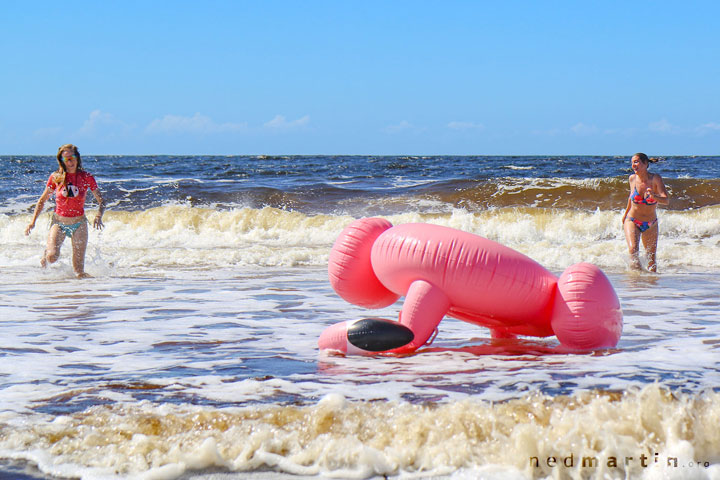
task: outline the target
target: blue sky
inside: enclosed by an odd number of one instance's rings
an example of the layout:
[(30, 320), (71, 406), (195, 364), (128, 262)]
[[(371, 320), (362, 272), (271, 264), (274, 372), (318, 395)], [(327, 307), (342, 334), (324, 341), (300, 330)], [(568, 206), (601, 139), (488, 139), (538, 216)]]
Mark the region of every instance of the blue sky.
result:
[(627, 155), (640, 150), (652, 155), (720, 155), (720, 28), (720, 3), (713, 1), (343, 1), (161, 1), (4, 1), (0, 5), (0, 73), (0, 154), (53, 154), (61, 143), (76, 143), (84, 154), (308, 154)]

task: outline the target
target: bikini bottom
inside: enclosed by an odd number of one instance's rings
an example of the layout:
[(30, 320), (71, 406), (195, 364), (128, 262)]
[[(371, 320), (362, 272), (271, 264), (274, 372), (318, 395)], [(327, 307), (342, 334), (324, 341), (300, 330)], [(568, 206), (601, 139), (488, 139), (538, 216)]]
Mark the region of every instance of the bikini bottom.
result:
[(632, 217), (628, 217), (635, 225), (640, 231), (642, 233), (646, 231), (651, 228), (651, 227), (657, 223), (658, 219), (656, 217), (654, 220), (647, 222), (640, 221)]
[(71, 224), (64, 224), (60, 222), (54, 217), (50, 225), (58, 225), (63, 232), (67, 238), (71, 238), (74, 234), (83, 224), (87, 223), (87, 219), (83, 217), (81, 221)]

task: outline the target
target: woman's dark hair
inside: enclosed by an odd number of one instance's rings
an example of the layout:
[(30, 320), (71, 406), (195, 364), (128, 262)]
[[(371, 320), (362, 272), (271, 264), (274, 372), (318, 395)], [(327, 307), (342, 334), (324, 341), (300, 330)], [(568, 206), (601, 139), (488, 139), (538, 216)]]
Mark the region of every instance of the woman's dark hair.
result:
[(654, 163), (658, 162), (658, 158), (650, 158), (644, 153), (639, 153), (634, 153), (633, 157), (638, 157), (642, 163), (648, 164), (649, 163)]

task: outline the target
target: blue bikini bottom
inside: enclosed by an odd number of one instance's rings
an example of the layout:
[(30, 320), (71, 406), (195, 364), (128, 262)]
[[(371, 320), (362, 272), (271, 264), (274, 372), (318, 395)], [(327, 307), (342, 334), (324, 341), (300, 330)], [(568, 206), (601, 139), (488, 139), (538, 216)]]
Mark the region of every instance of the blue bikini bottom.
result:
[(80, 221), (76, 223), (70, 224), (65, 224), (58, 222), (54, 216), (50, 226), (55, 225), (59, 226), (61, 230), (65, 233), (66, 237), (71, 238), (74, 234), (83, 224), (87, 223), (87, 219), (85, 217)]

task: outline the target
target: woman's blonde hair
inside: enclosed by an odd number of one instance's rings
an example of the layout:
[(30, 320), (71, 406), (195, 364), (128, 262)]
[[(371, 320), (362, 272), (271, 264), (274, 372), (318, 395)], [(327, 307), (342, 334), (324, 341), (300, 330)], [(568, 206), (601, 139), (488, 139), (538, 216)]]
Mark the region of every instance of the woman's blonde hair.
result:
[(82, 170), (82, 160), (77, 146), (70, 144), (64, 144), (58, 148), (57, 155), (58, 169), (53, 176), (53, 181), (58, 185), (66, 185), (66, 176), (67, 170), (62, 155), (63, 152), (68, 150), (72, 152), (77, 159), (77, 169), (78, 171)]

